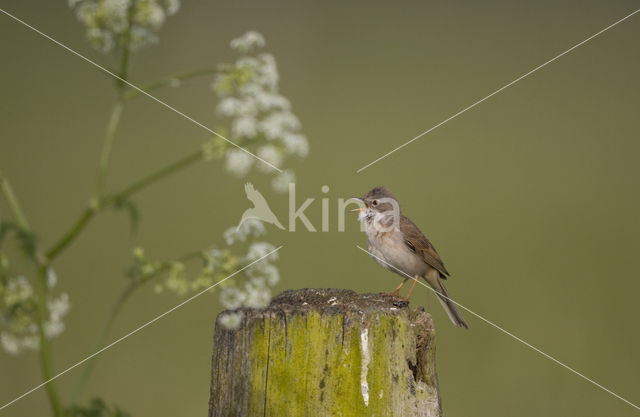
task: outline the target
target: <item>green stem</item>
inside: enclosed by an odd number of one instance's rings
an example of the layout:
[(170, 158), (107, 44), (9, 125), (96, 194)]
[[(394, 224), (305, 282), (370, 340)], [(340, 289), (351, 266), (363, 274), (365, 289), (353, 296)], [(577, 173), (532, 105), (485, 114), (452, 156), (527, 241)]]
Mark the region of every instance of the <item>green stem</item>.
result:
[[(55, 381), (52, 381), (53, 374), (52, 353), (50, 344), (45, 331), (45, 324), (48, 318), (48, 312), (46, 303), (48, 290), (47, 285), (46, 267), (47, 259), (40, 254), (36, 247), (36, 252), (35, 261), (39, 264), (38, 269), (38, 276), (36, 286), (37, 327), (40, 346), (39, 350), (41, 366), (43, 377), (46, 382), (46, 388), (50, 404), (55, 417), (62, 417), (62, 408), (60, 398)], [(0, 188), (19, 227), (26, 233), (32, 233), (28, 222), (24, 214), (7, 178), (0, 173)]]
[[(53, 259), (75, 239), (99, 210), (105, 206), (101, 202), (104, 192), (104, 187), (112, 148), (116, 130), (124, 107), (124, 91), (127, 86), (126, 82), (128, 75), (128, 71), (130, 52), (130, 28), (122, 35), (122, 47), (120, 61), (119, 79), (117, 80), (118, 98), (112, 110), (100, 159), (99, 170), (96, 186), (96, 198), (99, 204), (90, 204), (66, 234), (47, 253), (48, 259)], [(115, 318), (126, 300), (135, 288), (136, 284), (132, 282), (119, 297), (113, 307), (111, 313), (102, 330), (97, 342), (98, 347), (102, 345), (114, 322)], [(91, 358), (80, 379), (80, 387), (84, 384), (94, 364), (94, 358)], [(133, 9), (133, 2), (128, 11), (129, 28), (131, 24)], [(80, 392), (77, 385), (73, 398)]]
[(174, 173), (184, 169), (193, 164), (202, 160), (203, 160), (204, 154), (203, 150), (198, 150), (169, 165), (162, 168), (140, 179), (127, 187), (116, 193), (106, 197), (103, 201), (103, 206), (108, 206), (113, 204), (118, 201), (125, 200), (134, 194), (143, 189)]
[(170, 75), (156, 81), (147, 84), (139, 88), (144, 92), (135, 89), (131, 89), (126, 92), (125, 97), (127, 99), (132, 99), (141, 95), (145, 92), (148, 93), (154, 90), (164, 87), (171, 86), (178, 82), (207, 75), (211, 75), (219, 72), (219, 69), (209, 67), (196, 70)]
[(100, 158), (98, 175), (96, 185), (95, 197), (99, 198), (103, 195), (108, 168), (116, 130), (120, 120), (124, 105), (124, 100), (120, 96), (113, 107), (107, 127), (104, 144), (103, 145)]
[(48, 314), (46, 302), (47, 288), (46, 268), (40, 266), (37, 283), (37, 314), (38, 318), (37, 323), (40, 347), (40, 357), (42, 374), (46, 384), (46, 388), (50, 404), (55, 417), (63, 417), (63, 411), (57, 387), (56, 382), (52, 380), (53, 376), (52, 353), (51, 347), (45, 329), (45, 324), (48, 318)]
[(119, 192), (106, 196), (99, 202), (92, 202), (83, 212), (70, 228), (46, 253), (47, 259), (52, 260), (71, 244), (84, 229), (95, 215), (100, 211), (113, 206), (118, 202), (126, 199), (130, 197), (134, 194), (168, 176), (202, 160), (204, 156), (203, 150), (198, 150), (173, 163), (154, 172), (147, 176), (142, 178)]
[(18, 200), (14, 193), (10, 183), (8, 179), (0, 172), (0, 188), (8, 204), (13, 217), (20, 228), (26, 231), (30, 230), (29, 224), (21, 208)]
[(51, 260), (57, 257), (61, 251), (62, 251), (70, 244), (74, 241), (78, 234), (82, 231), (97, 212), (98, 208), (94, 206), (91, 206), (84, 210), (80, 217), (76, 220), (67, 233), (64, 234), (46, 253), (47, 259)]
[[(193, 153), (180, 160), (145, 177), (119, 192), (110, 196), (104, 196), (104, 187), (112, 148), (116, 130), (119, 123), (124, 105), (124, 89), (127, 85), (121, 81), (118, 83), (119, 95), (118, 100), (113, 108), (107, 128), (107, 132), (100, 159), (99, 171), (96, 186), (95, 200), (83, 212), (66, 233), (45, 253), (50, 261), (55, 258), (75, 240), (80, 233), (88, 224), (97, 212), (133, 195), (133, 194), (165, 177), (203, 159), (204, 154), (202, 150)], [(123, 45), (121, 57), (121, 65), (119, 76), (126, 81), (130, 53), (129, 46), (129, 33), (123, 36)], [(212, 69), (208, 68), (178, 75), (179, 78), (188, 78), (204, 74)]]
[(120, 68), (118, 72), (119, 77), (116, 81), (116, 85), (118, 92), (118, 98), (112, 110), (110, 118), (107, 126), (106, 135), (100, 158), (98, 175), (96, 183), (96, 198), (101, 198), (103, 194), (115, 134), (124, 106), (124, 93), (127, 86), (128, 69), (130, 54), (130, 30), (134, 3), (132, 2), (128, 10), (128, 29), (122, 34), (121, 41), (121, 45)]
[(120, 67), (118, 75), (121, 78), (117, 80), (116, 86), (121, 94), (127, 86), (126, 79), (127, 81), (130, 53), (131, 29), (133, 18), (135, 2), (131, 2), (127, 12), (127, 23), (128, 25), (126, 31), (121, 36), (121, 46)]

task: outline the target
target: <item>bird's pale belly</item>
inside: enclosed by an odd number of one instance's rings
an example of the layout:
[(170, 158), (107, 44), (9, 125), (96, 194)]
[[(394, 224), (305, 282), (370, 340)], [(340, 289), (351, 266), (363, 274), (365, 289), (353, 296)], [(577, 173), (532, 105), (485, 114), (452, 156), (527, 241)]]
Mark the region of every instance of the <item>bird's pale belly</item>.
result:
[(368, 248), (370, 253), (374, 255), (374, 260), (383, 267), (400, 275), (404, 276), (408, 275), (412, 277), (416, 275), (421, 276), (425, 274), (429, 268), (422, 258), (409, 249), (403, 241), (396, 236), (389, 236), (389, 234), (383, 235), (379, 234), (374, 236), (368, 236)]

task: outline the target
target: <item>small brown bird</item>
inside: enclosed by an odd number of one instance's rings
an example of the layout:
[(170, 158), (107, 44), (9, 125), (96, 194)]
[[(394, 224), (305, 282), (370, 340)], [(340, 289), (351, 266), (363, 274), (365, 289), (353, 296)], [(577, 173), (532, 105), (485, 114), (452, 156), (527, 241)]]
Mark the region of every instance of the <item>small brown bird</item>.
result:
[(406, 300), (410, 297), (418, 279), (422, 277), (435, 291), (442, 306), (455, 326), (469, 328), (455, 304), (448, 299), (449, 295), (443, 283), (449, 274), (434, 247), (415, 224), (401, 213), (398, 201), (392, 193), (384, 186), (379, 186), (374, 188), (363, 197), (359, 199), (364, 202), (365, 206), (351, 211), (359, 211), (359, 220), (364, 223), (367, 236), (368, 249), (374, 260), (386, 269), (403, 276), (404, 280), (390, 295), (398, 296), (400, 290), (408, 279), (407, 275), (413, 276), (414, 280)]

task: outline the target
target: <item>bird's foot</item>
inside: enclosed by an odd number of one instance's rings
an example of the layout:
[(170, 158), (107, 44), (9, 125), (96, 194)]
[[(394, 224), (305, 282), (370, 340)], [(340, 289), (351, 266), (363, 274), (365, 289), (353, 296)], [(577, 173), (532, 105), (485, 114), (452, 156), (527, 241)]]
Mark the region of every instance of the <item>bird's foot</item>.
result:
[(399, 298), (404, 299), (404, 297), (400, 296), (399, 290), (395, 289), (397, 290), (395, 290), (391, 292), (382, 292), (381, 294), (385, 296), (389, 296)]

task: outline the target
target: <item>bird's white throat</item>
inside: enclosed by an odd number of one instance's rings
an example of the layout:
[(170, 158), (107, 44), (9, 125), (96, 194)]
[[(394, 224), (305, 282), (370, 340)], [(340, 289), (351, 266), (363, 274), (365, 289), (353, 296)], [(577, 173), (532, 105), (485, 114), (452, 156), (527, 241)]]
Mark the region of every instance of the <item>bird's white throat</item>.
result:
[(395, 231), (399, 231), (399, 216), (394, 216), (394, 211), (388, 211), (380, 212), (370, 208), (360, 212), (358, 217), (359, 221), (363, 222), (365, 226), (365, 230), (368, 236), (373, 236), (382, 233), (387, 233)]

